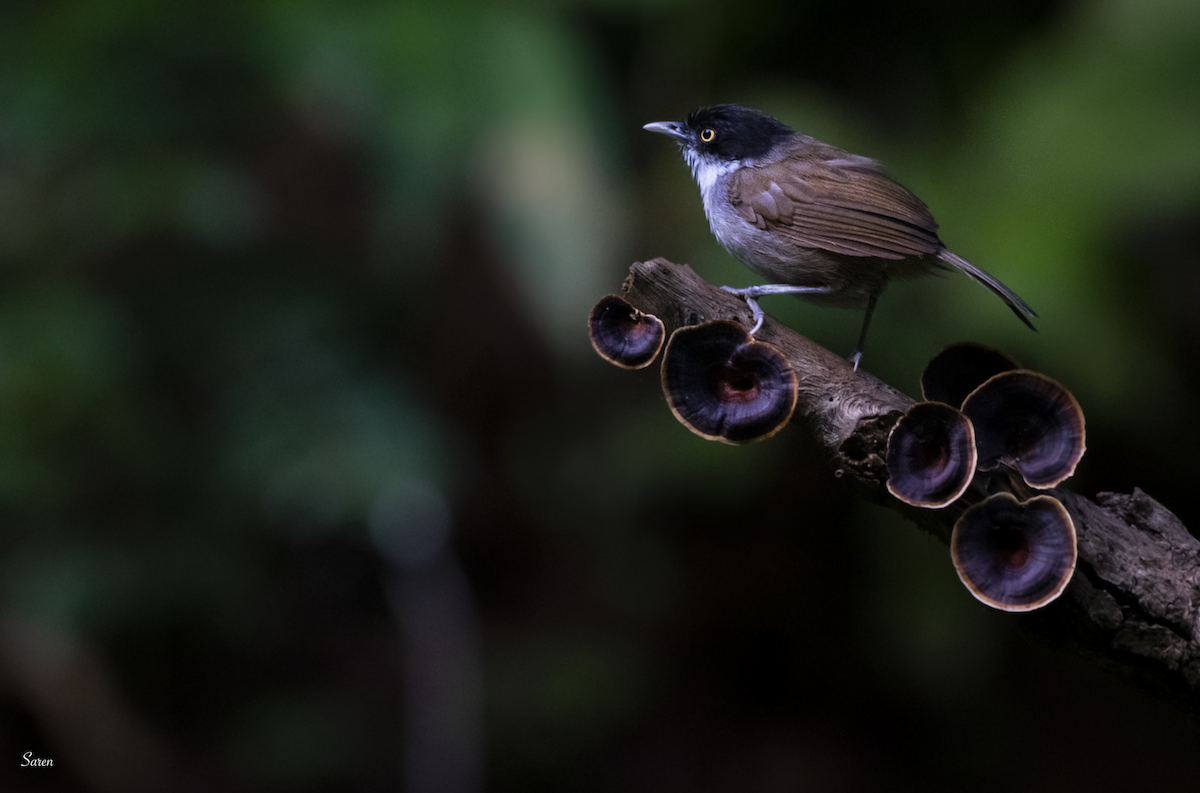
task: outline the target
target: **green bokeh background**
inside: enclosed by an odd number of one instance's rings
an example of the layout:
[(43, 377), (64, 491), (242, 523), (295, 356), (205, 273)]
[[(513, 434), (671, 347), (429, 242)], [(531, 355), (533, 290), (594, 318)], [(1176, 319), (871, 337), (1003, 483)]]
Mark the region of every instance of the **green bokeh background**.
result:
[[(943, 544), (841, 490), (817, 445), (796, 427), (748, 448), (706, 443), (673, 421), (652, 371), (618, 372), (590, 352), (583, 321), (597, 298), (618, 290), (630, 261), (663, 255), (728, 285), (754, 280), (709, 235), (695, 187), (673, 146), (639, 128), (718, 100), (755, 105), (820, 139), (880, 159), (931, 206), (948, 246), (1013, 286), (1042, 316), (1033, 335), (987, 292), (959, 275), (894, 285), (880, 302), (864, 367), (911, 394), (927, 358), (959, 339), (994, 345), (1071, 387), (1088, 414), (1089, 450), (1071, 486), (1084, 493), (1142, 487), (1194, 527), (1200, 329), (1200, 4), (1184, 0), (980, 4), (611, 0), (543, 2), (16, 0), (0, 5), (0, 789), (16, 791), (749, 791), (1186, 789), (1200, 774), (1200, 734), (1174, 711), (1083, 661), (1024, 639), (1017, 616), (988, 611), (959, 586)], [(851, 351), (860, 316), (773, 297), (766, 310), (833, 350)], [(29, 750), (53, 768), (20, 767)]]

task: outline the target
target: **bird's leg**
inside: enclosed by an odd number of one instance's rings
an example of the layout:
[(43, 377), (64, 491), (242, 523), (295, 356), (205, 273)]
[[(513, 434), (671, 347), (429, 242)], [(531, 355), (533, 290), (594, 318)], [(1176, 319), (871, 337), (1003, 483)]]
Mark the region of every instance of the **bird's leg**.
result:
[(865, 341), (870, 323), (879, 296), (878, 292), (870, 295), (859, 339), (855, 351), (849, 359), (853, 364), (854, 371), (857, 371), (863, 352)]
[(734, 288), (722, 285), (721, 289), (743, 299), (751, 311), (755, 323), (749, 332), (752, 336), (761, 328), (765, 316), (757, 301), (759, 297), (767, 295), (784, 294), (823, 293), (830, 291), (828, 287), (810, 287), (779, 284), (768, 284), (739, 288)]

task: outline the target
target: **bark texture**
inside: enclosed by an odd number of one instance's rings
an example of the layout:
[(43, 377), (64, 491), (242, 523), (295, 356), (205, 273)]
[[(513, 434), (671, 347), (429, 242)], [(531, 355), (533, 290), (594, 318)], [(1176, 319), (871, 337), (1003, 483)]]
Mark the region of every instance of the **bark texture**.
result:
[[(914, 401), (866, 372), (854, 371), (849, 362), (768, 317), (756, 337), (783, 350), (798, 376), (799, 394), (794, 420), (806, 425), (831, 453), (834, 475), (848, 481), (865, 496), (893, 508), (947, 543), (955, 521), (970, 506), (1003, 489), (1023, 499), (1043, 491), (1058, 498), (1071, 514), (1077, 531), (1079, 559), (1073, 580), (1059, 599), (1039, 611), (1011, 616), (1043, 639), (1093, 658), (1098, 663), (1167, 699), (1195, 717), (1200, 717), (1200, 543), (1171, 512), (1137, 488), (1132, 494), (1100, 493), (1094, 501), (1062, 488), (1035, 492), (1007, 471), (977, 475), (966, 495), (944, 509), (928, 510), (908, 506), (888, 495), (884, 460), (890, 427)], [(679, 327), (720, 319), (752, 325), (746, 303), (701, 279), (691, 268), (660, 259), (633, 264), (621, 295), (637, 309), (660, 317), (669, 334)]]

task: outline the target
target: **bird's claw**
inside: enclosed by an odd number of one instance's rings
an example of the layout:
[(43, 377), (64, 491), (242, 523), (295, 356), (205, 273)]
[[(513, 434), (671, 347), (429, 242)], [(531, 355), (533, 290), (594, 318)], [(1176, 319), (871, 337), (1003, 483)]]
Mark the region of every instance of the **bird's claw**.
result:
[(751, 336), (757, 333), (761, 328), (765, 319), (765, 314), (759, 306), (757, 302), (758, 294), (754, 287), (744, 288), (735, 288), (727, 286), (721, 286), (722, 290), (740, 298), (746, 303), (752, 314), (753, 325), (749, 332)]

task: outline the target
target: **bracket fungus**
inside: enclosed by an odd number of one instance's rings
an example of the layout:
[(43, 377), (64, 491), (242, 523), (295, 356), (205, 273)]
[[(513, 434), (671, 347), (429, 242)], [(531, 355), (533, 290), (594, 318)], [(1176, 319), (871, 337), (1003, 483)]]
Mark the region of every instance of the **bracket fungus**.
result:
[(701, 437), (734, 445), (769, 438), (790, 420), (798, 398), (797, 378), (785, 356), (773, 345), (757, 341), (739, 324), (725, 320), (678, 328), (668, 341), (662, 365), (662, 385), (670, 408), (679, 421)]
[(644, 313), (632, 306), (622, 298), (611, 295), (603, 298), (594, 306), (589, 318), (589, 337), (596, 352), (607, 361), (625, 369), (641, 369), (651, 364), (664, 344), (666, 330), (661, 320), (656, 316)]
[(974, 431), (969, 419), (958, 409), (940, 402), (921, 402), (912, 406), (893, 428), (889, 436), (886, 455), (886, 465), (888, 473), (887, 489), (897, 498), (913, 506), (929, 508), (941, 508), (955, 501), (968, 487), (976, 470), (977, 456)]
[(996, 349), (972, 342), (962, 342), (948, 346), (931, 359), (922, 374), (920, 383), (923, 399), (933, 402), (943, 402), (956, 407), (961, 407), (967, 396), (980, 385), (996, 374), (1021, 368), (1016, 362), (1004, 353)]
[(972, 392), (963, 403), (963, 411), (974, 424), (979, 451), (979, 470), (993, 470), (1003, 463), (1017, 470), (1028, 485), (1040, 489), (1052, 488), (1072, 475), (1085, 450), (1084, 416), (1077, 402), (1068, 390), (1047, 376), (1025, 370), (1014, 370), (993, 376)]
[(1058, 597), (1070, 581), (1078, 559), (1075, 528), (1069, 513), (1057, 499), (1042, 494), (1022, 503), (1009, 493), (998, 493), (967, 510), (954, 525), (951, 540), (951, 555), (959, 577), (974, 597), (993, 608), (1013, 612), (1029, 611), (1043, 607)]

